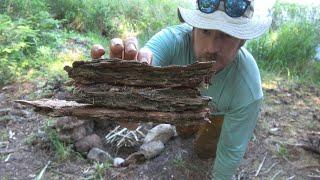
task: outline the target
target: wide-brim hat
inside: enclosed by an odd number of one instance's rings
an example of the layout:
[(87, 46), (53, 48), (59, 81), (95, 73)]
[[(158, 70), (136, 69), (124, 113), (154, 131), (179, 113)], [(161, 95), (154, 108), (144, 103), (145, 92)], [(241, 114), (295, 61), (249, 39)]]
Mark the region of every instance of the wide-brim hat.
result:
[(214, 12), (209, 14), (201, 12), (200, 10), (193, 10), (180, 7), (178, 9), (178, 15), (181, 22), (185, 22), (190, 25), (197, 28), (203, 29), (214, 30), (218, 30), (237, 38), (247, 40), (256, 38), (264, 34), (269, 28), (271, 24), (272, 20), (271, 9), (261, 12), (255, 10), (255, 4), (252, 0), (250, 7), (248, 7), (246, 12), (244, 16), (233, 18), (227, 15), (224, 11), (219, 9)]

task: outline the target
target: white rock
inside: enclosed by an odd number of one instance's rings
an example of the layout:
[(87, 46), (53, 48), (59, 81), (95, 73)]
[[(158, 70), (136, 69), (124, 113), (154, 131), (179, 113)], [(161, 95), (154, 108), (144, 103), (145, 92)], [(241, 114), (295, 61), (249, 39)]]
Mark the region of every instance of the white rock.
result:
[(161, 141), (157, 140), (159, 141), (153, 141), (146, 143), (143, 144), (140, 148), (140, 153), (141, 151), (144, 155), (146, 159), (150, 159), (160, 154), (163, 150), (165, 146), (164, 145)]
[(158, 140), (162, 142), (163, 144), (167, 143), (169, 139), (175, 135), (175, 127), (169, 124), (161, 124), (156, 126), (150, 130), (149, 131), (144, 140), (144, 143), (147, 143), (153, 141), (158, 141)]
[(125, 160), (122, 158), (116, 157), (118, 158), (114, 158), (113, 162), (113, 166), (116, 167), (120, 167), (123, 162), (124, 164)]

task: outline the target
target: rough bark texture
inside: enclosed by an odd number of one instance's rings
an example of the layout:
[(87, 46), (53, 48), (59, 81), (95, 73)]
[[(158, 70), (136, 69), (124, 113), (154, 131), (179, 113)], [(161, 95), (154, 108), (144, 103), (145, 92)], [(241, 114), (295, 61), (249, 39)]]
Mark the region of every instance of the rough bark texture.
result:
[(198, 91), (194, 89), (186, 88), (143, 88), (123, 86), (114, 86), (102, 83), (104, 84), (97, 84), (89, 86), (78, 86), (74, 93), (74, 98), (70, 99), (77, 102), (82, 103), (92, 104), (96, 106), (103, 106), (112, 108), (116, 108), (132, 110), (162, 111), (169, 112), (179, 112), (191, 110), (196, 110), (204, 108), (207, 106), (210, 99), (209, 97), (202, 97)]
[(36, 101), (28, 101), (20, 100), (15, 102), (27, 105), (31, 105), (37, 108), (41, 111), (42, 109), (47, 114), (51, 116), (57, 117), (62, 116), (72, 116), (76, 117), (80, 119), (93, 120), (98, 120), (105, 121), (105, 120), (117, 122), (144, 122), (165, 123), (183, 125), (195, 124), (204, 123), (204, 119), (209, 118), (209, 109), (204, 109), (196, 111), (173, 112), (147, 111), (136, 111), (116, 109), (110, 109), (103, 107), (97, 107), (90, 105), (83, 104), (79, 104), (75, 102), (72, 102), (73, 106), (70, 106), (71, 103), (67, 103), (63, 100), (53, 100), (43, 99)]
[(69, 77), (75, 80), (76, 84), (89, 84), (106, 83), (110, 85), (125, 86), (152, 87), (156, 88), (157, 87), (165, 88), (170, 87), (181, 87), (196, 88), (203, 82), (208, 83), (210, 78), (214, 73), (213, 68), (213, 62), (207, 62), (197, 63), (186, 66), (175, 66), (159, 67), (151, 66), (135, 61), (129, 61), (112, 59), (98, 60), (88, 62), (80, 61), (74, 62), (72, 67), (66, 66), (65, 69), (68, 73)]
[(72, 67), (64, 67), (68, 74), (74, 81), (75, 90), (70, 101), (45, 99), (37, 101), (17, 101), (21, 103), (32, 105), (39, 109), (49, 111), (51, 116), (73, 116), (81, 119), (104, 120), (122, 122), (148, 122), (178, 124), (183, 125), (200, 123), (207, 119), (209, 115), (209, 110), (208, 105), (210, 98), (201, 95), (199, 89), (202, 84), (207, 84), (214, 73), (212, 66), (214, 62), (197, 63), (186, 66), (177, 66), (157, 67), (151, 66), (135, 61), (125, 61), (117, 59), (100, 59), (86, 62), (82, 61), (74, 62)]

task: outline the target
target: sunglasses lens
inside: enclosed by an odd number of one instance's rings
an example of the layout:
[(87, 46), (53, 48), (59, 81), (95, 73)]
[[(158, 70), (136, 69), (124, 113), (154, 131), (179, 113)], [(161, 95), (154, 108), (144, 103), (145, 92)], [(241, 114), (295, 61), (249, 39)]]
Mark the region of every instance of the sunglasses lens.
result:
[(225, 6), (225, 10), (228, 15), (232, 17), (241, 17), (243, 15), (247, 8), (249, 4), (250, 3), (246, 0), (226, 0), (225, 3), (226, 3)]
[(211, 13), (215, 11), (218, 7), (219, 5), (219, 1), (221, 0), (199, 0), (198, 2), (199, 10), (202, 12), (207, 13)]

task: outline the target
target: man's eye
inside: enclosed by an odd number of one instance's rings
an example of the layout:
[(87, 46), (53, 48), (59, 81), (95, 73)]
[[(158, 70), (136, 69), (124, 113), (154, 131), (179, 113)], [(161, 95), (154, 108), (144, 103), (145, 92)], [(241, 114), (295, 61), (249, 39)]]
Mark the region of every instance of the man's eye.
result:
[(228, 35), (230, 34), (222, 33), (222, 37), (227, 38), (231, 38), (233, 36)]
[(204, 30), (206, 29), (202, 30), (203, 34), (208, 35), (210, 35), (210, 31), (208, 30)]

